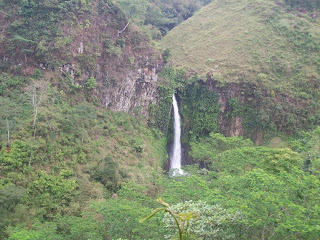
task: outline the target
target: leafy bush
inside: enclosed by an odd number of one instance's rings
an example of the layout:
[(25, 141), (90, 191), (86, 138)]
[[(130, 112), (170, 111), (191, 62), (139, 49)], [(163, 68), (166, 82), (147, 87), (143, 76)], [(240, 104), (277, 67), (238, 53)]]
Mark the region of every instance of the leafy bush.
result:
[(97, 86), (97, 82), (95, 78), (94, 77), (90, 77), (85, 83), (84, 85), (86, 89), (91, 90), (91, 89), (95, 89)]
[(237, 148), (246, 147), (251, 147), (254, 145), (252, 141), (248, 139), (243, 139), (240, 137), (226, 137), (221, 134), (211, 132), (208, 137), (203, 137), (198, 140), (199, 141), (194, 141), (190, 143), (192, 152), (191, 153), (192, 157), (200, 160), (206, 162), (212, 161), (219, 153), (229, 150), (233, 150)]
[(184, 119), (184, 124), (183, 129), (184, 133), (192, 138), (196, 138), (202, 135), (206, 135), (212, 132), (219, 132), (218, 116), (219, 118), (220, 108), (218, 102), (218, 94), (214, 92), (209, 91), (205, 86), (197, 83), (192, 83), (187, 85), (181, 95), (183, 106), (181, 113)]
[[(241, 217), (240, 212), (232, 213), (218, 205), (211, 205), (201, 201), (194, 202), (192, 201), (186, 201), (186, 202), (177, 204), (170, 207), (170, 210), (179, 216), (183, 217), (190, 213), (193, 215), (186, 222), (183, 226), (185, 231), (184, 232), (187, 237), (186, 239), (235, 239), (235, 235), (234, 230), (232, 225), (236, 225)], [(172, 239), (173, 237), (178, 235), (174, 220), (167, 212), (163, 220), (167, 231), (165, 238), (167, 239)]]
[(155, 240), (162, 239), (164, 233), (161, 227), (162, 223), (159, 218), (154, 218), (146, 224), (140, 224), (138, 221), (151, 212), (151, 209), (146, 207), (142, 204), (138, 203), (134, 201), (129, 201), (121, 199), (111, 199), (103, 202), (97, 203), (92, 204), (91, 208), (97, 212), (103, 215), (104, 219), (103, 221), (107, 229), (107, 233), (110, 239), (116, 239), (147, 239), (151, 239)]
[(111, 157), (106, 157), (102, 160), (95, 166), (91, 169), (90, 174), (93, 179), (102, 183), (106, 188), (106, 189), (112, 193), (116, 192), (119, 188), (119, 184), (120, 178), (118, 171), (119, 166), (118, 165)]
[[(313, 212), (318, 208), (315, 204), (319, 200), (319, 195), (314, 191), (320, 184), (319, 180), (309, 174), (305, 174), (302, 170), (296, 170), (291, 173), (285, 172), (281, 172), (275, 175), (267, 172), (261, 169), (255, 169), (242, 176), (222, 175), (218, 181), (212, 182), (212, 189), (215, 189), (211, 201), (219, 204), (228, 209), (236, 209), (242, 212), (243, 217), (242, 221), (246, 227), (239, 232), (244, 239), (254, 239), (254, 236), (274, 237), (278, 239), (284, 238), (289, 235), (292, 239), (298, 238), (305, 239), (316, 239), (319, 233), (319, 229), (316, 222), (319, 217), (319, 212)], [(241, 239), (240, 235), (237, 239)]]
[(51, 240), (61, 240), (65, 239), (76, 240), (85, 240), (89, 238), (93, 240), (100, 240), (104, 239), (104, 235), (103, 228), (102, 224), (93, 217), (90, 213), (82, 217), (67, 216), (54, 218), (54, 221), (42, 223), (38, 221), (32, 225), (32, 230), (26, 228), (16, 227), (15, 228), (11, 227), (7, 230), (10, 234), (9, 240), (44, 240), (42, 239)]
[(31, 152), (31, 148), (29, 144), (28, 143), (24, 141), (17, 140), (12, 142), (10, 152), (7, 151), (7, 149), (0, 151), (0, 163), (5, 170), (10, 170), (21, 169), (28, 164), (30, 157)]
[(67, 179), (62, 176), (56, 175), (58, 176), (51, 175), (42, 171), (32, 174), (32, 181), (30, 181), (28, 186), (29, 200), (35, 206), (41, 206), (42, 209), (37, 210), (48, 218), (52, 218), (55, 214), (63, 212), (64, 209), (69, 206), (74, 195), (76, 190), (77, 186), (76, 180), (72, 179)]
[(241, 174), (247, 171), (249, 171), (255, 168), (261, 168), (269, 172), (277, 173), (285, 171), (289, 172), (303, 167), (303, 160), (298, 154), (290, 149), (277, 149), (262, 147), (254, 147), (254, 144), (249, 140), (236, 137), (225, 137), (219, 134), (210, 133), (210, 136), (201, 138), (198, 142), (191, 142), (191, 155), (195, 158), (204, 162), (212, 170), (237, 174)]
[(15, 209), (19, 203), (23, 201), (26, 196), (26, 189), (20, 186), (16, 186), (13, 184), (7, 184), (3, 186), (0, 185), (0, 220), (1, 218), (0, 225), (0, 238), (2, 238), (5, 231), (5, 228), (7, 225), (12, 223), (14, 217), (13, 214)]

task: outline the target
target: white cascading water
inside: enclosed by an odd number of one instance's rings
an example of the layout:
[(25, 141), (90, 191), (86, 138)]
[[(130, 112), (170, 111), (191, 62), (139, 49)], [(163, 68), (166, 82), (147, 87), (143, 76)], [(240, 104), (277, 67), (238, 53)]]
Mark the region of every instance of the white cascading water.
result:
[(181, 175), (185, 172), (181, 169), (181, 143), (180, 139), (181, 135), (181, 124), (179, 111), (178, 104), (176, 100), (175, 94), (173, 94), (173, 100), (174, 120), (174, 140), (173, 145), (170, 162), (170, 168), (173, 170), (172, 174), (173, 176), (177, 175)]

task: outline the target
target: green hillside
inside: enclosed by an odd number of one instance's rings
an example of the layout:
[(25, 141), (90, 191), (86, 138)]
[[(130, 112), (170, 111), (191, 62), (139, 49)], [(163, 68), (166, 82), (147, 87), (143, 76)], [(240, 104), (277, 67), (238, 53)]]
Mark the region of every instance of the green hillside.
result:
[[(292, 0), (281, 1), (217, 0), (205, 7), (212, 0), (64, 0), (0, 0), (0, 240), (185, 240), (206, 239), (254, 240), (259, 239), (318, 240), (320, 235), (320, 117), (319, 43), (320, 36), (318, 4), (315, 0), (300, 1)], [(184, 175), (173, 176), (169, 158), (174, 139), (179, 139), (174, 131), (178, 118), (172, 116), (172, 94), (175, 92), (181, 118), (181, 161)], [(170, 47), (161, 53), (146, 34), (157, 39), (178, 24), (160, 43), (162, 48)]]
[(320, 18), (316, 17), (318, 13), (292, 10), (282, 1), (269, 1), (263, 0), (253, 1), (230, 0), (226, 1), (218, 0), (203, 8), (192, 17), (168, 33), (161, 42), (161, 48), (170, 48), (173, 63), (203, 75), (211, 73), (216, 80), (229, 82), (240, 81), (259, 82), (268, 86), (288, 89), (305, 84), (312, 84), (315, 80), (319, 85), (320, 63), (320, 30)]
[(169, 31), (176, 26), (193, 15), (196, 11), (205, 5), (209, 4), (213, 0), (116, 0), (117, 5), (122, 9), (129, 19), (139, 26), (143, 31), (147, 35), (154, 40), (158, 40)]
[[(215, 104), (222, 106), (219, 115), (220, 131), (227, 135), (240, 134), (250, 137), (261, 143), (262, 136), (272, 132), (276, 134), (283, 132), (290, 134), (295, 133), (302, 129), (310, 129), (318, 125), (320, 121), (319, 117), (320, 111), (319, 107), (320, 97), (318, 90), (320, 86), (320, 27), (319, 8), (310, 1), (310, 7), (287, 1), (261, 1), (237, 0), (221, 1), (217, 0), (202, 8), (193, 16), (169, 32), (160, 42), (161, 48), (170, 50), (172, 64), (186, 69), (188, 75), (195, 75), (200, 84), (208, 91), (219, 96)], [(182, 97), (185, 104), (189, 101), (189, 96), (183, 88), (179, 93)], [(192, 128), (193, 123), (202, 119), (189, 120), (189, 116), (185, 116)], [(199, 100), (202, 96), (195, 96), (196, 101), (195, 106), (202, 104)], [(238, 133), (230, 132), (231, 127), (236, 126)], [(195, 111), (201, 111), (196, 106)], [(200, 115), (194, 112), (193, 116)], [(217, 117), (214, 121), (219, 122)]]

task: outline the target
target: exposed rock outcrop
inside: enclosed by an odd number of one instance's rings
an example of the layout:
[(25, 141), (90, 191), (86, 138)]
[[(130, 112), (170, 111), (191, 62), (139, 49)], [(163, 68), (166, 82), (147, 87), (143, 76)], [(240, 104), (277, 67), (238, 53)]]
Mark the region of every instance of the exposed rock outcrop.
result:
[(222, 84), (212, 79), (209, 79), (206, 84), (209, 91), (212, 91), (218, 93), (219, 97), (218, 103), (220, 107), (219, 122), (220, 131), (227, 136), (243, 136), (244, 132), (242, 123), (243, 121), (242, 117), (237, 115), (233, 116), (229, 115), (232, 109), (230, 109), (229, 102), (230, 99), (235, 99), (241, 104), (243, 104), (245, 100), (245, 96), (243, 93), (243, 87), (241, 84), (233, 83), (229, 83), (225, 86), (220, 86)]
[[(41, 5), (43, 11), (55, 11), (58, 21), (54, 26), (48, 26), (48, 32), (52, 31), (53, 27), (59, 29), (58, 33), (53, 34), (47, 41), (41, 43), (36, 39), (28, 39), (28, 49), (27, 54), (17, 41), (11, 41), (16, 37), (14, 32), (10, 32), (10, 26), (14, 24), (15, 19), (0, 14), (0, 22), (4, 24), (0, 29), (0, 36), (4, 36), (2, 47), (0, 47), (0, 58), (5, 68), (15, 71), (15, 65), (19, 64), (22, 73), (31, 75), (36, 67), (42, 70), (59, 72), (65, 77), (71, 79), (71, 84), (78, 88), (84, 87), (89, 78), (95, 78), (98, 87), (89, 92), (99, 99), (101, 104), (113, 110), (122, 111), (147, 115), (149, 103), (156, 103), (158, 99), (157, 87), (158, 81), (157, 75), (163, 65), (161, 53), (153, 47), (151, 43), (134, 24), (130, 23), (122, 11), (111, 1), (105, 2), (96, 0), (92, 0), (90, 7), (82, 9), (82, 5), (72, 12), (73, 17), (68, 16), (58, 8), (53, 10), (51, 6)], [(32, 21), (39, 16), (31, 16), (25, 19), (22, 18), (22, 23)], [(9, 46), (12, 42), (15, 46), (14, 54)], [(15, 3), (11, 3), (10, 9), (14, 9)], [(29, 29), (33, 31), (41, 33), (38, 29)], [(19, 18), (19, 11), (11, 15), (16, 14)], [(24, 38), (33, 36), (23, 36)], [(121, 34), (118, 33), (121, 28)]]
[(107, 107), (114, 110), (129, 112), (135, 112), (137, 111), (147, 116), (148, 111), (148, 107), (149, 103), (156, 103), (158, 98), (157, 85), (158, 78), (157, 73), (159, 69), (155, 66), (149, 66), (143, 69), (139, 69), (135, 72), (129, 73), (126, 78), (124, 85), (108, 88), (102, 90), (102, 96), (106, 96), (104, 100), (102, 100), (103, 104)]

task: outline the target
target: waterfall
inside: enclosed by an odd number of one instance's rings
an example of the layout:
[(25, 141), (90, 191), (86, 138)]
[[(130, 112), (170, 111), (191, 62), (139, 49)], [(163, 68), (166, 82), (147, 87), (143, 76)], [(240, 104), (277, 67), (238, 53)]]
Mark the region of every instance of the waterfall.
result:
[(181, 135), (181, 124), (180, 117), (177, 100), (176, 99), (175, 94), (173, 94), (173, 100), (174, 120), (174, 139), (173, 146), (170, 159), (170, 169), (174, 169), (172, 174), (173, 176), (181, 174), (183, 174), (183, 170), (181, 168), (181, 143), (180, 139)]

